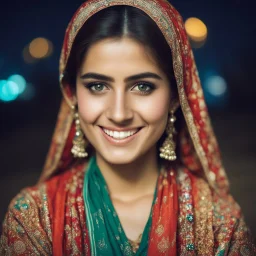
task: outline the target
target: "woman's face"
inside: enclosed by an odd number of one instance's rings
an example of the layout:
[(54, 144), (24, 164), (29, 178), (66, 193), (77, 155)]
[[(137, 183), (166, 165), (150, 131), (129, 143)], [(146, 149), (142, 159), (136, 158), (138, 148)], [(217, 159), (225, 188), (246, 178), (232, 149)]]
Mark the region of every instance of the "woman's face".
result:
[[(153, 151), (156, 157), (157, 151), (156, 144), (164, 132), (166, 127), (169, 112), (171, 105), (171, 94), (169, 82), (166, 76), (160, 69), (152, 57), (148, 53), (143, 45), (132, 39), (126, 38), (116, 40), (106, 39), (96, 43), (90, 47), (83, 61), (80, 69), (77, 75), (76, 96), (81, 124), (82, 129), (85, 135), (96, 151), (96, 154), (109, 163), (114, 164), (125, 164), (130, 163), (143, 156), (152, 156)], [(126, 132), (117, 132), (124, 129)]]

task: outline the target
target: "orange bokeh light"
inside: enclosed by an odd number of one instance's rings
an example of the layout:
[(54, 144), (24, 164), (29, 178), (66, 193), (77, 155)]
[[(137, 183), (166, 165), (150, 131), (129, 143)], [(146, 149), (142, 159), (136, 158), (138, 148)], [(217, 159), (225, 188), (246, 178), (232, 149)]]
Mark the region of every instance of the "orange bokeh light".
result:
[(29, 45), (29, 52), (32, 57), (38, 59), (47, 57), (51, 54), (52, 50), (52, 46), (51, 42), (44, 38), (38, 37), (40, 38), (35, 38)]
[(185, 28), (187, 33), (191, 40), (199, 43), (205, 41), (207, 37), (207, 28), (205, 24), (199, 19), (194, 17), (190, 17), (192, 18), (187, 19), (185, 23)]

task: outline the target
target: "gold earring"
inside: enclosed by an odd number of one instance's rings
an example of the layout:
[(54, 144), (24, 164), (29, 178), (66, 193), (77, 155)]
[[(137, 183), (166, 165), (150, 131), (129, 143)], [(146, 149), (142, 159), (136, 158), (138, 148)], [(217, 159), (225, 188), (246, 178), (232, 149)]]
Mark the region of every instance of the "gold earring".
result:
[(85, 141), (82, 130), (81, 130), (79, 117), (78, 112), (76, 112), (74, 118), (75, 116), (75, 120), (76, 130), (75, 135), (73, 141), (73, 146), (71, 150), (72, 153), (74, 157), (79, 158), (84, 158), (88, 156), (88, 154), (85, 150)]
[(176, 144), (174, 141), (173, 136), (176, 132), (174, 125), (175, 120), (176, 122), (176, 116), (175, 118), (174, 114), (172, 110), (171, 115), (168, 121), (166, 130), (167, 136), (163, 144), (160, 148), (160, 157), (164, 159), (172, 161), (176, 160), (177, 157), (175, 152)]

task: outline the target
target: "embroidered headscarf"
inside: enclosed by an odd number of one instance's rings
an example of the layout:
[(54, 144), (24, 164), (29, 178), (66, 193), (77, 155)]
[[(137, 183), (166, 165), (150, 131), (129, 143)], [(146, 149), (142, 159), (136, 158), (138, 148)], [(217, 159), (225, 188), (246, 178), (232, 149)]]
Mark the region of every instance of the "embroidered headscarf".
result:
[(63, 81), (64, 72), (71, 53), (72, 46), (77, 35), (83, 25), (91, 16), (100, 11), (111, 6), (122, 5), (132, 6), (138, 8), (147, 14), (157, 25), (161, 31), (170, 47), (173, 59), (173, 67), (181, 109), (185, 120), (185, 124), (180, 134), (178, 143), (181, 149), (181, 158), (185, 167), (192, 172), (196, 172), (207, 180), (211, 187), (219, 194), (226, 194), (228, 190), (228, 182), (221, 162), (218, 145), (211, 125), (199, 77), (191, 47), (189, 43), (182, 18), (175, 8), (166, 0), (89, 0), (82, 4), (76, 12), (67, 27), (60, 59), (60, 84), (63, 95), (57, 122), (51, 144), (43, 171), (39, 182), (44, 181), (55, 174), (65, 170), (67, 166), (71, 166), (75, 161), (71, 153), (72, 141), (75, 130), (75, 125), (73, 117), (75, 104), (71, 88), (71, 86)]

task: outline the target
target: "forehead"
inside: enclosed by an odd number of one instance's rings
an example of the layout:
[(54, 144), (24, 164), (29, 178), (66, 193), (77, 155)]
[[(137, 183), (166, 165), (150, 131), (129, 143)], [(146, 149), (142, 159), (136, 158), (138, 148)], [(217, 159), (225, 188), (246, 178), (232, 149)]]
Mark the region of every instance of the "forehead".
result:
[(88, 69), (88, 68), (108, 66), (109, 68), (113, 67), (128, 66), (132, 65), (137, 68), (147, 68), (160, 70), (157, 64), (156, 60), (151, 51), (147, 47), (135, 40), (131, 38), (122, 38), (120, 39), (105, 39), (95, 43), (90, 47), (84, 57), (82, 62), (81, 69)]

